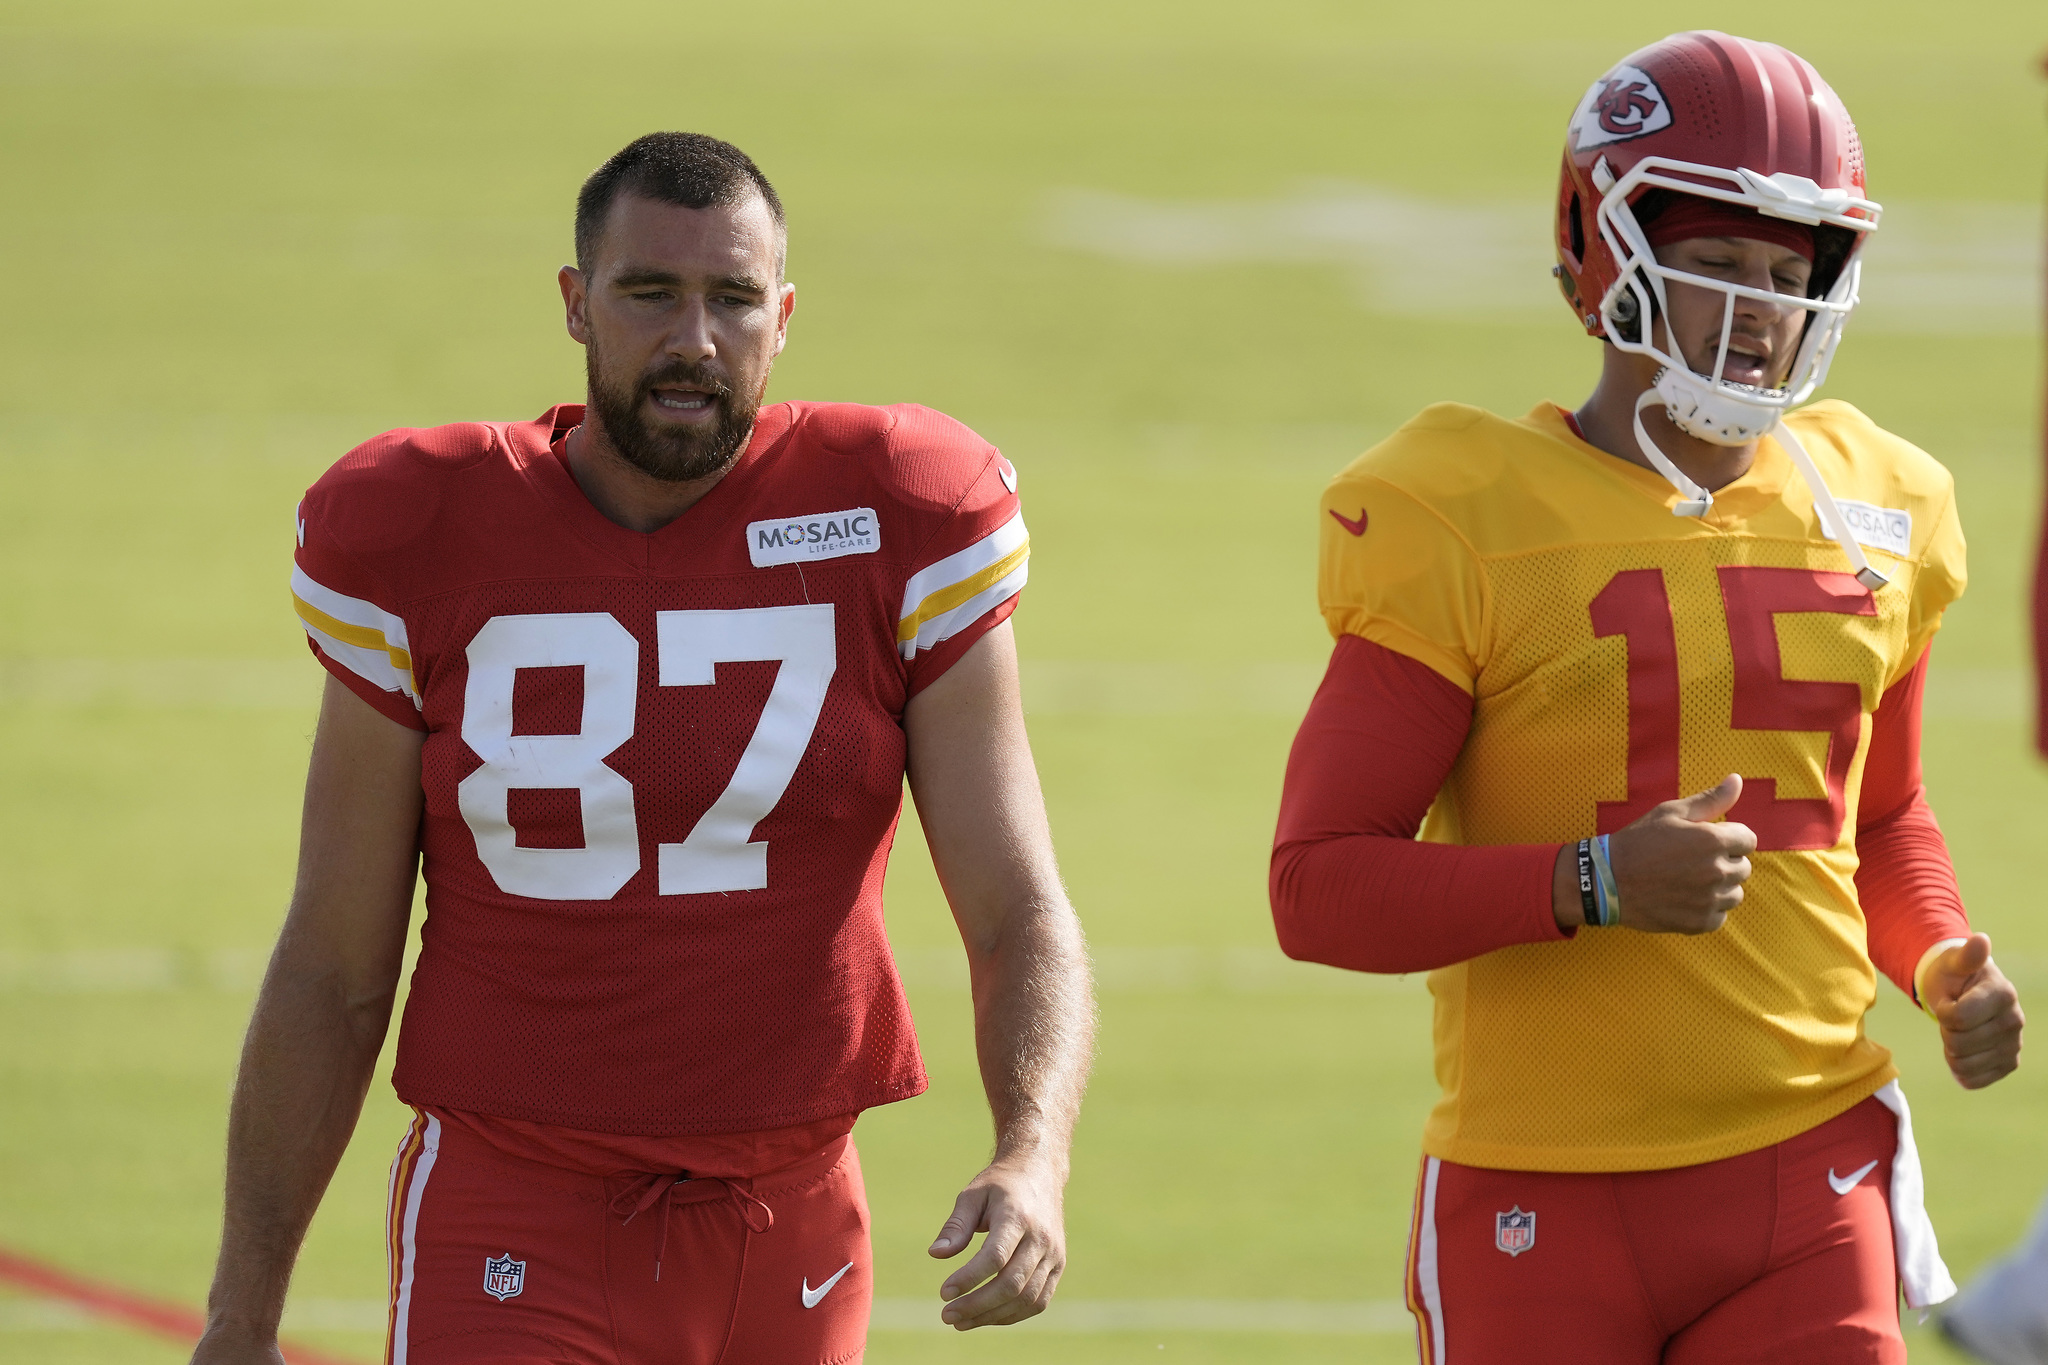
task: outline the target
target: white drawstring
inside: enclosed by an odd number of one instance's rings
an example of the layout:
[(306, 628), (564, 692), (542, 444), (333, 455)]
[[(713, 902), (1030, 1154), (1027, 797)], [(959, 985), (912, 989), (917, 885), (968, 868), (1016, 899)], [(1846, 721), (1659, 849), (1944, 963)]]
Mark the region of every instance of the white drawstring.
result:
[[(1890, 580), (1871, 565), (1809, 453), (1781, 418), (1766, 434), (1777, 438), (1809, 487), (1825, 533), (1833, 539), (1848, 557), (1858, 581), (1874, 593)], [(1658, 448), (1648, 434), (1641, 416), (1649, 405), (1664, 401), (1655, 388), (1645, 391), (1635, 404), (1634, 429), (1640, 448), (1653, 465), (1685, 498), (1673, 507), (1674, 516), (1702, 518), (1713, 508), (1713, 494), (1689, 478)]]
[(1850, 561), (1857, 580), (1873, 593), (1887, 584), (1888, 578), (1871, 565), (1809, 454), (1787, 425), (1780, 419), (1771, 433), (1785, 449), (1807, 483), (1822, 521), (1824, 531), (1836, 541)]
[(1690, 479), (1657, 447), (1648, 434), (1642, 419), (1643, 412), (1649, 405), (1664, 401), (1657, 390), (1652, 388), (1639, 395), (1634, 414), (1634, 430), (1641, 450), (1659, 472), (1686, 497), (1672, 510), (1675, 516), (1701, 518), (1711, 510), (1713, 503), (1712, 493)]

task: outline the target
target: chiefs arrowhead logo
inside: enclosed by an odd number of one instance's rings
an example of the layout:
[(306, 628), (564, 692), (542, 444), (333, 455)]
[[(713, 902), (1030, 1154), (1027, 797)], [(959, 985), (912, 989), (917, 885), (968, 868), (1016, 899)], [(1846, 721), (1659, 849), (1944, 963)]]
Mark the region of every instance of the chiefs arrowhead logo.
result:
[(1574, 152), (1639, 137), (1670, 127), (1673, 121), (1668, 101), (1652, 77), (1640, 69), (1624, 63), (1592, 85), (1579, 105), (1570, 124), (1570, 139)]

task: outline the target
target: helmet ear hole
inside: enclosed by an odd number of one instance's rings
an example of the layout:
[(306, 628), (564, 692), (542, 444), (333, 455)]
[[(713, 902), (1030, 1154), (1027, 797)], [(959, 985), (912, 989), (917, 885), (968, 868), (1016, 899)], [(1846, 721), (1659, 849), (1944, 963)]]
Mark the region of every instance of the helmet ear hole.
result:
[(1570, 250), (1575, 263), (1582, 263), (1585, 258), (1585, 234), (1583, 220), (1581, 199), (1576, 190), (1572, 195), (1567, 209)]
[(1625, 289), (1616, 298), (1609, 311), (1617, 332), (1625, 342), (1634, 343), (1640, 342), (1639, 307), (1633, 292)]
[[(1642, 271), (1633, 272), (1631, 285), (1626, 285), (1617, 292), (1608, 311), (1616, 332), (1623, 341), (1637, 345), (1642, 339), (1642, 309), (1634, 283), (1643, 281)], [(1654, 317), (1656, 305), (1653, 296), (1649, 307)]]

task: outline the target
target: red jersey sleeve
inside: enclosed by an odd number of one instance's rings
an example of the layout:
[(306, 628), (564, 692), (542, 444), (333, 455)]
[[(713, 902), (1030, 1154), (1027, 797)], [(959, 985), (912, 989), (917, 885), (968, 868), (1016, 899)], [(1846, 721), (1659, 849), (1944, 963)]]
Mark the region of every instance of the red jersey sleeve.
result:
[(1921, 701), (1928, 661), (1925, 651), (1912, 669), (1885, 693), (1874, 716), (1860, 797), (1856, 843), (1860, 861), (1854, 880), (1867, 925), (1870, 960), (1909, 996), (1917, 1000), (1913, 975), (1925, 951), (1942, 940), (1967, 936), (1970, 931), (1954, 869), (1935, 817), (1925, 800), (1919, 751)]
[(395, 723), (425, 731), (406, 627), (393, 592), (349, 546), (355, 532), (364, 526), (390, 525), (396, 508), (381, 505), (403, 496), (385, 473), (406, 433), (393, 432), (352, 451), (309, 490), (297, 509), (297, 546), (291, 584), (294, 607), (315, 657), (340, 681)]
[(1556, 923), (1550, 904), (1557, 845), (1460, 846), (1418, 842), (1414, 837), (1463, 746), (1470, 722), (1473, 698), (1431, 667), (1373, 641), (1347, 634), (1339, 638), (1328, 671), (1290, 751), (1268, 887), (1280, 944), (1290, 957), (1363, 971), (1397, 973), (1441, 968), (1509, 945), (1555, 941), (1569, 936)]
[(944, 514), (912, 554), (898, 614), (897, 643), (908, 678), (908, 694), (913, 696), (950, 668), (975, 642), (1014, 612), (1028, 575), (1029, 539), (1017, 494), (1018, 472), (997, 450), (965, 426), (933, 410), (908, 406), (891, 410), (896, 418), (890, 433), (890, 460), (911, 495), (927, 505), (937, 501)]

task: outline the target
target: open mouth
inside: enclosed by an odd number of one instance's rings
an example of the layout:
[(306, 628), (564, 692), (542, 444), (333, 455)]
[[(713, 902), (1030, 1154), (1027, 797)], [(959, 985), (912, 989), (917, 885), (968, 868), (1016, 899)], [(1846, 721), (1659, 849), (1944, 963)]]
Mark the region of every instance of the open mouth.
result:
[(1731, 382), (1761, 387), (1765, 384), (1769, 366), (1769, 355), (1761, 353), (1750, 344), (1738, 339), (1731, 338), (1721, 376)]
[(655, 406), (666, 412), (685, 417), (700, 415), (715, 408), (718, 396), (714, 393), (690, 387), (676, 386), (661, 386), (652, 389), (650, 395)]

